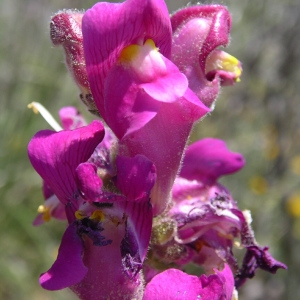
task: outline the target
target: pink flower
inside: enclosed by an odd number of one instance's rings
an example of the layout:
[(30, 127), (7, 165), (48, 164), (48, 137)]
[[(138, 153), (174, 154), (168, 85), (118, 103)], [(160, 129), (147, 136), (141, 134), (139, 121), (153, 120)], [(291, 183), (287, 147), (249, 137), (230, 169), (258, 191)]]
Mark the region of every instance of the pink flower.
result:
[(154, 184), (156, 176), (154, 164), (145, 157), (140, 155), (130, 158), (118, 156), (116, 160), (117, 174), (112, 179), (120, 193), (115, 193), (102, 189), (104, 182), (97, 176), (97, 165), (87, 162), (96, 148), (104, 137), (103, 125), (97, 120), (88, 125), (71, 131), (54, 132), (49, 130), (38, 132), (29, 143), (28, 152), (31, 163), (60, 202), (64, 206), (69, 225), (62, 239), (57, 259), (51, 268), (40, 277), (40, 282), (43, 287), (50, 290), (55, 290), (69, 287), (83, 299), (106, 299), (122, 292), (125, 299), (131, 299), (143, 291), (141, 268), (147, 252), (152, 226), (152, 210), (149, 201), (150, 191)]
[[(179, 293), (187, 299), (198, 297), (205, 299), (231, 298), (233, 291), (233, 276), (229, 266), (236, 267), (232, 251), (233, 239), (250, 228), (227, 190), (216, 182), (218, 177), (238, 170), (244, 163), (242, 156), (228, 151), (224, 143), (209, 139), (188, 149), (179, 176), (176, 180), (190, 133), (195, 123), (206, 115), (215, 101), (221, 85), (232, 84), (240, 79), (241, 65), (237, 60), (217, 48), (228, 44), (231, 21), (227, 8), (216, 5), (190, 7), (179, 11), (170, 18), (165, 2), (161, 0), (128, 0), (122, 3), (98, 3), (84, 13), (69, 10), (60, 12), (51, 19), (51, 39), (54, 45), (62, 45), (66, 55), (66, 64), (81, 93), (80, 98), (92, 113), (102, 118), (107, 126), (105, 130), (101, 122), (95, 121), (88, 125), (75, 108), (67, 107), (60, 111), (63, 130), (53, 131), (39, 131), (28, 145), (29, 160), (44, 181), (45, 202), (35, 223), (40, 223), (42, 217), (66, 218), (69, 224), (63, 236), (56, 261), (49, 270), (41, 275), (40, 282), (45, 289), (54, 290), (70, 287), (81, 299), (154, 299), (161, 296), (172, 299)], [(180, 269), (190, 260), (202, 265), (213, 275), (191, 276), (173, 268), (155, 276), (146, 274), (148, 283), (145, 289), (143, 269), (151, 234), (154, 217), (150, 256), (161, 258), (162, 263), (176, 263)], [(248, 241), (249, 252), (240, 280), (249, 275), (260, 263), (253, 263), (253, 256), (258, 257), (260, 249), (253, 241)], [(213, 258), (209, 261), (205, 260), (207, 253)], [(168, 284), (170, 289), (163, 289), (163, 284)], [(163, 235), (157, 234), (162, 229)]]
[(190, 88), (200, 99), (203, 103), (209, 107), (213, 107), (215, 101), (220, 89), (220, 85), (231, 85), (238, 81), (242, 71), (241, 64), (236, 58), (223, 51), (216, 49), (220, 46), (227, 46), (229, 42), (229, 37), (231, 26), (231, 17), (226, 7), (219, 5), (198, 5), (188, 7), (180, 10), (173, 14), (171, 19), (173, 35), (172, 52), (171, 59), (188, 78)]
[(90, 87), (100, 114), (119, 139), (119, 154), (132, 157), (138, 154), (146, 155), (157, 167), (157, 181), (152, 191), (151, 200), (155, 216), (161, 213), (167, 205), (171, 188), (179, 167), (182, 154), (191, 129), (195, 122), (209, 111), (188, 88), (188, 83), (186, 78), (170, 60), (172, 38), (170, 18), (164, 1), (158, 0), (144, 1), (130, 0), (120, 4), (99, 3), (85, 13), (82, 23), (85, 56)]
[[(101, 175), (102, 180), (107, 180), (115, 175), (115, 172), (113, 159), (115, 148), (115, 142), (114, 138), (109, 130), (106, 130), (103, 140), (98, 144), (88, 161), (95, 164), (97, 167), (97, 173)], [(59, 200), (46, 182), (44, 180), (43, 185), (43, 193), (45, 201), (44, 204), (38, 207), (38, 215), (33, 222), (34, 227), (40, 225), (50, 220), (52, 217), (59, 220), (66, 220), (65, 209), (64, 205)], [(72, 130), (87, 125), (83, 117), (75, 107), (68, 106), (70, 107), (64, 107), (59, 110), (59, 115), (63, 130)]]
[(177, 299), (190, 300), (202, 299), (205, 300), (231, 300), (232, 298), (234, 286), (234, 278), (229, 266), (226, 263), (222, 271), (215, 269), (213, 274), (208, 276), (202, 275), (199, 277), (187, 274), (177, 269), (169, 269), (155, 276), (147, 285), (145, 291), (143, 300)]
[(67, 65), (82, 93), (81, 98), (94, 114), (98, 112), (119, 140), (119, 154), (132, 157), (138, 154), (143, 154), (153, 161), (157, 169), (157, 180), (152, 191), (151, 199), (155, 216), (163, 212), (169, 202), (171, 188), (177, 174), (187, 140), (194, 123), (200, 119), (210, 111), (206, 106), (211, 106), (218, 93), (220, 84), (237, 82), (241, 72), (240, 63), (234, 58), (215, 48), (228, 44), (231, 20), (228, 10), (222, 6), (212, 5), (190, 7), (179, 11), (170, 18), (164, 0), (128, 0), (120, 4), (98, 3), (86, 12), (83, 17), (78, 12), (66, 11), (60, 12), (51, 19), (51, 37), (54, 44), (62, 44), (66, 52)]
[[(251, 225), (251, 217), (248, 211), (243, 212), (239, 210), (236, 203), (227, 189), (216, 181), (221, 176), (235, 172), (242, 168), (245, 162), (240, 154), (229, 151), (223, 141), (217, 139), (207, 138), (190, 145), (187, 149), (180, 175), (176, 180), (172, 190), (172, 196), (173, 204), (167, 213), (155, 219), (151, 243), (151, 253), (145, 269), (147, 281), (170, 264), (175, 264), (179, 268), (183, 269), (187, 263), (192, 262), (204, 268), (208, 274), (217, 266), (221, 266), (225, 262), (230, 266), (236, 275), (236, 285), (240, 286), (248, 278), (253, 278), (256, 268), (261, 268), (272, 273), (276, 272), (278, 268), (287, 268), (284, 264), (275, 260), (268, 252), (268, 248), (260, 246), (256, 241)], [(240, 246), (246, 249), (246, 254), (241, 268), (239, 268), (237, 261), (233, 254), (234, 241), (240, 238)]]

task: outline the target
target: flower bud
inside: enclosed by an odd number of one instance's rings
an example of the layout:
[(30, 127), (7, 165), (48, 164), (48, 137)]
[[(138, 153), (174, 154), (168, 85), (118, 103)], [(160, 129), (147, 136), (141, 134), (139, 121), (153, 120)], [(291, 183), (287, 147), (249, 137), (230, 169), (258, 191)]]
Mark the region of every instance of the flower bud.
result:
[(99, 115), (92, 95), (90, 91), (89, 81), (88, 81), (83, 47), (82, 24), (83, 13), (81, 12), (69, 10), (60, 11), (52, 17), (50, 24), (50, 37), (52, 42), (55, 46), (62, 45), (65, 52), (66, 65), (74, 80), (81, 92), (80, 97), (81, 101), (87, 106), (90, 112)]

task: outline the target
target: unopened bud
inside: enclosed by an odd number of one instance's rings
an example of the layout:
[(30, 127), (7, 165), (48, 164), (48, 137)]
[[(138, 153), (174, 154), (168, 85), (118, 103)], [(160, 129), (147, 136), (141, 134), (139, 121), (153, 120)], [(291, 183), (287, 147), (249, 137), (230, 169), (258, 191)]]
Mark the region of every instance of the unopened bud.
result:
[(87, 75), (83, 46), (82, 25), (82, 18), (84, 14), (83, 12), (68, 10), (60, 11), (52, 17), (50, 24), (50, 36), (51, 40), (54, 45), (62, 45), (64, 49), (65, 53), (66, 65), (74, 80), (81, 92), (80, 97), (83, 103), (87, 106), (89, 111), (95, 114), (99, 115), (98, 111), (90, 91), (89, 83)]

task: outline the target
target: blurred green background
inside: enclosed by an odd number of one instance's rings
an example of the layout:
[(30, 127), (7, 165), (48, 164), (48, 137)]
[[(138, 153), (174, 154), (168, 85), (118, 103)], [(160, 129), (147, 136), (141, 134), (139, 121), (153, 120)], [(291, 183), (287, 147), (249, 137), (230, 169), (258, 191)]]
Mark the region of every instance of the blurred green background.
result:
[[(196, 127), (191, 139), (213, 136), (224, 139), (232, 150), (243, 153), (248, 163), (240, 173), (221, 180), (232, 192), (241, 209), (251, 209), (254, 220), (253, 224), (258, 242), (263, 245), (269, 245), (273, 256), (288, 265), (289, 271), (279, 270), (276, 276), (261, 271), (240, 290), (240, 300), (279, 299), (300, 299), (300, 242), (300, 109), (299, 105), (300, 79), (300, 2), (296, 0), (226, 0), (219, 2), (228, 6), (233, 18), (232, 41), (227, 51), (242, 60), (244, 72), (240, 84), (223, 89), (214, 112)], [(36, 228), (31, 225), (38, 205), (42, 203), (41, 180), (29, 163), (27, 157), (27, 143), (37, 130), (48, 128), (44, 120), (26, 107), (32, 101), (42, 102), (56, 117), (59, 107), (73, 105), (85, 111), (78, 99), (78, 91), (65, 69), (62, 50), (52, 47), (49, 38), (49, 19), (52, 14), (63, 8), (73, 8), (86, 9), (95, 3), (90, 0), (0, 0), (0, 89), (1, 93), (0, 116), (0, 194), (1, 198), (0, 221), (1, 242), (0, 251), (0, 299), (19, 300), (74, 299), (69, 291), (50, 292), (43, 290), (38, 283), (39, 274), (49, 268), (53, 261), (64, 229), (63, 223), (51, 222)], [(170, 11), (178, 9), (186, 3), (182, 0), (168, 0)]]

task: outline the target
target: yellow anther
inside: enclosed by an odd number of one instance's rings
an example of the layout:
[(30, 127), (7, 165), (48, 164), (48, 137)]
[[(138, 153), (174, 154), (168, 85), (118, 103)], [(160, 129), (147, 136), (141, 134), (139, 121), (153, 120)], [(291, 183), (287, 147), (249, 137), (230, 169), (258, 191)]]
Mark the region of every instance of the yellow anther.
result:
[(235, 57), (228, 54), (224, 57), (224, 58), (220, 63), (220, 69), (222, 69), (226, 71), (234, 73), (236, 77), (235, 80), (235, 81), (239, 82), (240, 81), (240, 77), (242, 73), (242, 71), (240, 63)]
[(44, 213), (45, 211), (49, 209), (50, 208), (45, 207), (44, 205), (40, 205), (37, 210), (38, 213)]
[(45, 205), (40, 205), (37, 210), (38, 212), (38, 213), (42, 214), (42, 217), (45, 222), (46, 222), (50, 221), (51, 217), (51, 214), (50, 207), (44, 206)]
[(90, 217), (90, 219), (95, 220), (99, 222), (102, 222), (105, 218), (105, 217), (104, 213), (100, 210), (95, 210)]
[(75, 215), (76, 219), (80, 220), (86, 217), (85, 213), (83, 211), (77, 210), (75, 213)]
[(62, 128), (57, 122), (46, 108), (41, 104), (37, 102), (33, 102), (29, 104), (28, 103), (28, 108), (32, 109), (34, 113), (38, 114), (39, 112), (42, 116), (55, 131), (61, 131), (62, 129)]
[(33, 102), (27, 105), (27, 106), (30, 110), (31, 108), (36, 115), (37, 113), (38, 115), (39, 111), (35, 105), (34, 106), (35, 102)]

